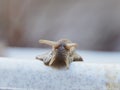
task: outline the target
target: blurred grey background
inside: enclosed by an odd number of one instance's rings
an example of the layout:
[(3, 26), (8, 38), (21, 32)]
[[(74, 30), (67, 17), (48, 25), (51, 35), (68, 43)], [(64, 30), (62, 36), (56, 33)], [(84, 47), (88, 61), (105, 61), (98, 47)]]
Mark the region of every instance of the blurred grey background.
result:
[(57, 40), (62, 38), (66, 38), (71, 40), (74, 42), (78, 43), (78, 49), (83, 50), (89, 50), (110, 51), (120, 51), (120, 0), (0, 0), (0, 33), (1, 51), (2, 51), (5, 44), (12, 47), (14, 46), (17, 47), (43, 47), (45, 46), (39, 44), (38, 41), (40, 39)]

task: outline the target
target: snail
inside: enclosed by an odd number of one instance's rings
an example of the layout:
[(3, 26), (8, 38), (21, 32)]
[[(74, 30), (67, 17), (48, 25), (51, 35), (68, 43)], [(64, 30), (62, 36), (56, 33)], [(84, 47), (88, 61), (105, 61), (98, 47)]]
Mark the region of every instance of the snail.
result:
[(72, 43), (70, 40), (66, 39), (61, 39), (57, 41), (43, 40), (39, 40), (40, 43), (46, 44), (52, 47), (52, 50), (42, 55), (39, 55), (35, 58), (42, 61), (43, 61), (45, 65), (56, 67), (64, 67), (64, 66), (68, 69), (71, 63), (75, 61), (83, 61), (82, 57), (78, 54), (77, 53), (75, 50), (77, 46), (77, 45), (76, 43)]

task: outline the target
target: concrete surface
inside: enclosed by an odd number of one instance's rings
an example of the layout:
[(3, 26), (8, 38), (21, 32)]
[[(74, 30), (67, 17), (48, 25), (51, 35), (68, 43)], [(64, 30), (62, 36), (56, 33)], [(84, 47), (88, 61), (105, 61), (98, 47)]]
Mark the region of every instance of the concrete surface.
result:
[(20, 59), (16, 60), (16, 58), (0, 58), (0, 89), (7, 90), (5, 89), (9, 89), (32, 90), (120, 90), (120, 64), (106, 64), (92, 63), (78, 62), (72, 63), (69, 69), (62, 69), (60, 70), (56, 69), (46, 66), (40, 61), (34, 59), (30, 60), (24, 59)]

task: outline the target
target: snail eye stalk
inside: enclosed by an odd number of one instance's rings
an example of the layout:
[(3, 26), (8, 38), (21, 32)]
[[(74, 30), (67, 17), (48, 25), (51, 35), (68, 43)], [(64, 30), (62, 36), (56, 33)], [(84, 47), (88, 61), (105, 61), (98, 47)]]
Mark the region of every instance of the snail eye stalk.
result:
[(66, 48), (69, 50), (71, 47), (75, 47), (76, 49), (77, 45), (76, 43), (68, 43), (70, 44), (66, 44)]
[(48, 40), (39, 40), (39, 43), (41, 43), (51, 46), (56, 46), (58, 44), (56, 42)]

